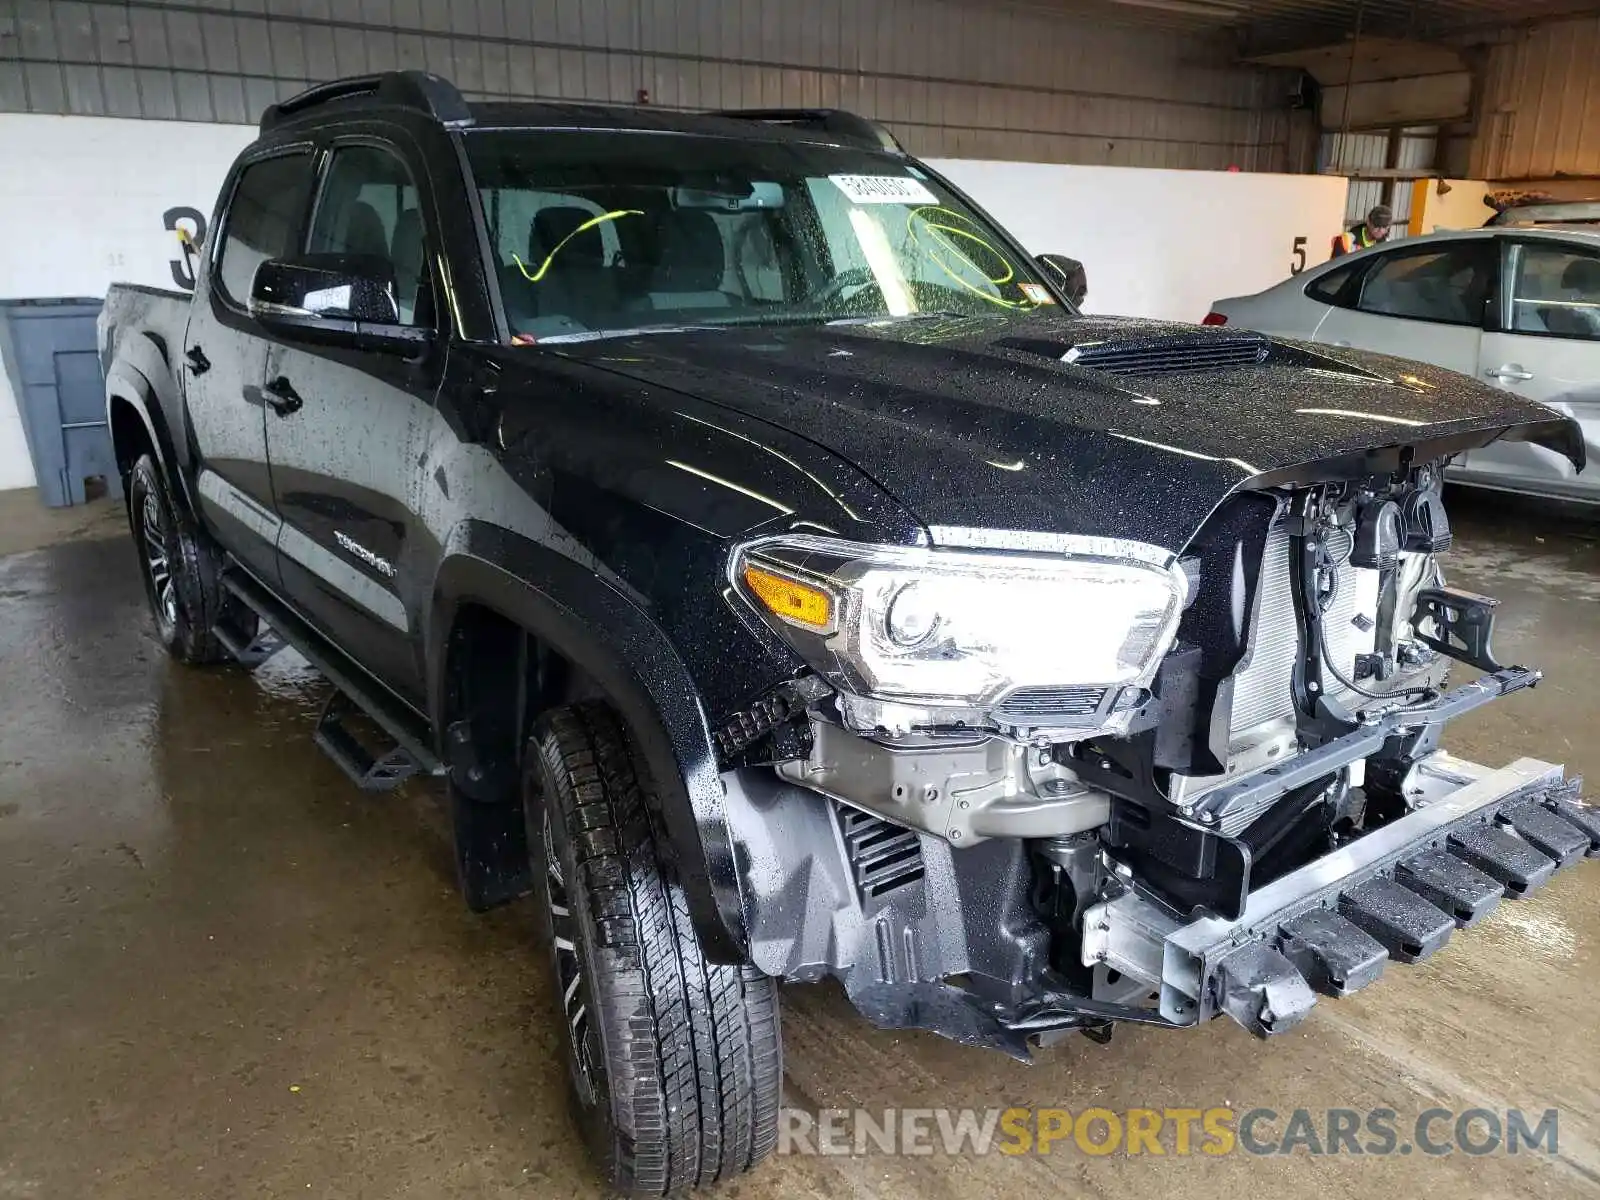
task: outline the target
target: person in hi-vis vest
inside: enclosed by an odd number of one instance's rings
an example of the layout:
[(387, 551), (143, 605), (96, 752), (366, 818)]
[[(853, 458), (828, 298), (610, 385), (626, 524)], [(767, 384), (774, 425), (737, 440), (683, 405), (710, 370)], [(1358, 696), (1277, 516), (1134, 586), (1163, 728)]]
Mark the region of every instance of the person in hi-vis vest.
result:
[(1333, 239), (1331, 257), (1335, 258), (1350, 252), (1367, 248), (1387, 240), (1391, 228), (1393, 216), (1392, 210), (1388, 205), (1380, 204), (1372, 207), (1364, 221), (1353, 226)]

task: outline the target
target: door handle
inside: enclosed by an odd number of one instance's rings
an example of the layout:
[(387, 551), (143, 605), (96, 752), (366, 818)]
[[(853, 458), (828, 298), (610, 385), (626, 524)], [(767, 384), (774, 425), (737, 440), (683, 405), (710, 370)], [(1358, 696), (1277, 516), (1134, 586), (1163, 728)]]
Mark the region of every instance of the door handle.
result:
[(281, 375), (264, 385), (262, 390), (266, 402), (281, 416), (288, 416), (300, 410), (303, 405), (303, 401), (286, 376)]
[(211, 365), (209, 360), (199, 345), (195, 344), (189, 347), (185, 352), (191, 374), (198, 376), (209, 370)]
[(1513, 363), (1494, 368), (1484, 370), (1485, 376), (1506, 382), (1519, 382), (1534, 379), (1534, 373), (1525, 370), (1518, 364)]

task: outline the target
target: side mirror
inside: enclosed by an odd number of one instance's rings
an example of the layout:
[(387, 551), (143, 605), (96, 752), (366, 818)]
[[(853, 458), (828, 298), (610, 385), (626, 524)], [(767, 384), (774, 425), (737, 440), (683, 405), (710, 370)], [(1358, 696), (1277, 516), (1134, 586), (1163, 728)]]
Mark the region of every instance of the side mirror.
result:
[(366, 255), (314, 254), (288, 259), (269, 260), (261, 264), (254, 275), (249, 304), (250, 314), (269, 330), (285, 336), (315, 342), (415, 356), (431, 342), (432, 331), (401, 323), (395, 296), (394, 268), (386, 258)]
[(1059, 254), (1040, 254), (1035, 257), (1035, 262), (1045, 269), (1052, 280), (1064, 291), (1074, 307), (1081, 307), (1087, 295), (1086, 273), (1083, 265), (1079, 260)]

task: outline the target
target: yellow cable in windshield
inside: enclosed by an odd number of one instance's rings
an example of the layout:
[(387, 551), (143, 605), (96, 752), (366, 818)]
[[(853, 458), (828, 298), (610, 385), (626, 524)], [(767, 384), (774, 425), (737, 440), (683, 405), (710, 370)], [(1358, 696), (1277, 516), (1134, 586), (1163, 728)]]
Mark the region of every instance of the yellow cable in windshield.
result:
[[(959, 286), (988, 302), (1004, 308), (1027, 310), (1038, 307), (1037, 303), (1017, 302), (989, 292), (964, 277), (944, 259), (951, 254), (996, 288), (1002, 287), (1016, 278), (1016, 269), (1009, 259), (979, 233), (951, 222), (956, 221), (971, 225), (977, 224), (961, 213), (939, 206), (923, 206), (911, 210), (907, 217), (907, 232), (922, 252)], [(1004, 267), (1003, 273), (997, 276), (981, 268), (956, 242), (954, 238), (963, 238), (988, 252)], [(918, 229), (927, 231), (929, 245), (924, 245)]]
[(567, 235), (549, 252), (536, 272), (531, 272), (518, 255), (512, 254), (513, 261), (523, 276), (530, 282), (536, 283), (541, 281), (557, 254), (564, 248), (566, 244), (579, 234), (604, 223), (629, 215), (644, 215), (643, 210), (613, 210), (588, 219), (575, 228)]

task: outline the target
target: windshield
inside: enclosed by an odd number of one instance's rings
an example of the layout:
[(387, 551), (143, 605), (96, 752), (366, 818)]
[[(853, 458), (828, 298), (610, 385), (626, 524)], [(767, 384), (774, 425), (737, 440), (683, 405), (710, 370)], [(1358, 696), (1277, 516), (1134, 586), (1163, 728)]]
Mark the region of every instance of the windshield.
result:
[(969, 315), (1019, 313), (1055, 301), (1033, 268), (986, 219), (913, 163), (887, 154), (810, 144), (651, 133), (483, 131), (466, 136), (468, 155), (485, 218), (508, 327), (520, 343), (653, 327), (812, 322), (912, 317), (929, 313)]

